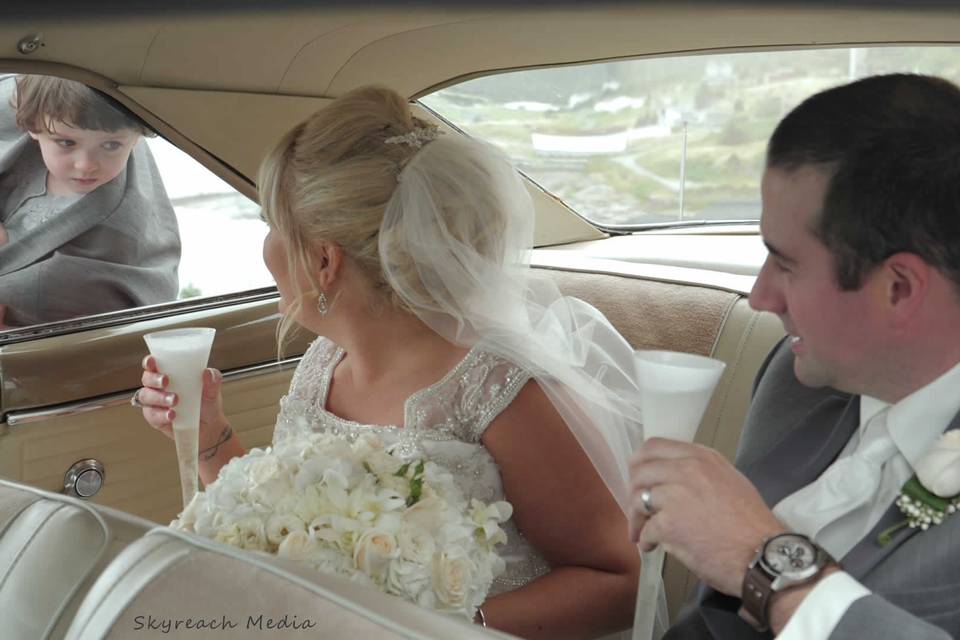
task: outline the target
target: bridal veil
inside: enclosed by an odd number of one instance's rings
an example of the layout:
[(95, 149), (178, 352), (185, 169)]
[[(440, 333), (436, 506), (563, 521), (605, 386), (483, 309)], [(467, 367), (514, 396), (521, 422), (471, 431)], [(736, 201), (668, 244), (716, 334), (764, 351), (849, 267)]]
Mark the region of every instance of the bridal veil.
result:
[(479, 346), (527, 369), (536, 379), (583, 448), (621, 508), (626, 510), (629, 455), (642, 439), (640, 396), (632, 347), (597, 309), (578, 299), (563, 295), (548, 274), (530, 268), (535, 213), (523, 180), (504, 154), (489, 144), (457, 135), (419, 135), (413, 144), (419, 148), (398, 174), (398, 184), (388, 204), (379, 233), (380, 258), (390, 285), (413, 313), (444, 338), (463, 347)]

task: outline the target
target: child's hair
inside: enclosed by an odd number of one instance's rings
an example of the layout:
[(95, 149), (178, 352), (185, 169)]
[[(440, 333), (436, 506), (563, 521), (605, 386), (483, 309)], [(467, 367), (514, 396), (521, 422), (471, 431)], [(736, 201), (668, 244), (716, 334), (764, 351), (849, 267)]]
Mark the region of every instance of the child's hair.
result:
[(128, 129), (147, 136), (155, 135), (146, 125), (134, 116), (125, 112), (108, 98), (82, 83), (52, 76), (34, 75), (21, 75), (16, 78), (17, 89), (13, 104), (16, 111), (16, 123), (21, 129), (34, 133), (53, 133), (51, 126), (58, 122), (81, 129), (111, 132)]

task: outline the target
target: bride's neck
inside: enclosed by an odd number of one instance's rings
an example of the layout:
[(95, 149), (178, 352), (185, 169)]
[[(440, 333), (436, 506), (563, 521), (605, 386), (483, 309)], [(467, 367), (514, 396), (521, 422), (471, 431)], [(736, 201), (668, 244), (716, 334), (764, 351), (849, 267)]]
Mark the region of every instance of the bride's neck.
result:
[(412, 314), (393, 308), (386, 308), (377, 313), (357, 314), (347, 320), (334, 339), (346, 352), (345, 361), (353, 379), (358, 383), (369, 385), (386, 376), (402, 371), (411, 371), (435, 361), (440, 368), (454, 364), (467, 351), (449, 343)]

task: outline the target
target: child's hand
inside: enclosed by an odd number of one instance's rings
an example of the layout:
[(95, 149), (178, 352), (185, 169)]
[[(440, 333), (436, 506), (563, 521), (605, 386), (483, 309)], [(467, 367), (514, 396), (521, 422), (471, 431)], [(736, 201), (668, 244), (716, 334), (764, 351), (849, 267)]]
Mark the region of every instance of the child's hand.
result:
[(9, 237), (5, 229), (1, 223), (0, 226), (0, 246), (4, 245), (8, 243)]

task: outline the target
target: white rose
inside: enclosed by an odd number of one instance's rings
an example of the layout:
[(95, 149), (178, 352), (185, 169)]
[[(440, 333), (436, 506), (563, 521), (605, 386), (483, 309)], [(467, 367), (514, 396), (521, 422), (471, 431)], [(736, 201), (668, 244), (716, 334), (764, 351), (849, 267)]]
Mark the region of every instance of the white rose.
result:
[(265, 508), (271, 508), (276, 505), (288, 495), (291, 489), (291, 485), (281, 476), (256, 485), (251, 488), (248, 493), (248, 499), (253, 505)]
[(916, 466), (916, 473), (921, 484), (932, 493), (942, 498), (951, 498), (960, 493), (960, 430), (952, 430), (945, 433), (919, 461)]
[(404, 511), (404, 520), (409, 523), (418, 527), (430, 533), (432, 533), (439, 529), (444, 522), (444, 518), (445, 504), (438, 498), (424, 498)]
[(266, 533), (263, 520), (257, 517), (248, 517), (236, 523), (239, 530), (240, 545), (243, 549), (254, 550), (266, 550), (267, 546), (266, 541)]
[(352, 564), (352, 559), (337, 550), (323, 547), (316, 543), (305, 560), (309, 563), (322, 572), (335, 574), (348, 575), (355, 573)]
[(444, 524), (436, 534), (436, 538), (440, 546), (445, 548), (451, 545), (462, 547), (470, 546), (475, 540), (474, 534), (475, 530), (471, 523), (465, 520), (459, 520)]
[(440, 553), (435, 557), (433, 565), (433, 572), (434, 590), (439, 601), (451, 608), (461, 608), (465, 605), (473, 577), (474, 569), (473, 563), (462, 549), (454, 547)]
[(251, 484), (256, 485), (264, 483), (276, 477), (280, 472), (280, 466), (276, 457), (271, 455), (264, 456), (252, 461), (247, 472)]
[(398, 534), (397, 539), (400, 553), (400, 557), (411, 562), (427, 566), (433, 556), (436, 546), (433, 537), (425, 530), (414, 525), (409, 525), (401, 529)]
[(365, 574), (375, 579), (384, 577), (392, 559), (398, 555), (397, 541), (393, 535), (387, 532), (374, 529), (363, 534), (357, 542), (354, 552), (354, 561), (358, 569)]
[(295, 532), (302, 532), (306, 535), (306, 524), (298, 517), (289, 513), (271, 515), (267, 522), (266, 529), (266, 535), (268, 540), (273, 544), (278, 545), (282, 543), (286, 537)]
[(386, 587), (386, 592), (405, 597), (411, 601), (418, 602), (425, 593), (431, 601), (431, 608), (435, 597), (430, 589), (430, 572), (429, 565), (416, 562), (408, 562), (398, 559), (391, 562)]
[(230, 524), (219, 529), (213, 537), (215, 541), (232, 546), (241, 547), (241, 536), (239, 526), (236, 524)]
[(389, 532), (396, 535), (404, 525), (402, 514), (395, 511), (389, 512), (382, 512), (376, 517), (375, 528)]
[(216, 528), (215, 521), (219, 512), (207, 501), (196, 511), (196, 518), (192, 525), (192, 530), (199, 535), (206, 537), (212, 537)]
[(296, 530), (290, 532), (281, 542), (277, 550), (277, 556), (299, 561), (311, 557), (317, 548), (317, 542), (304, 530)]

